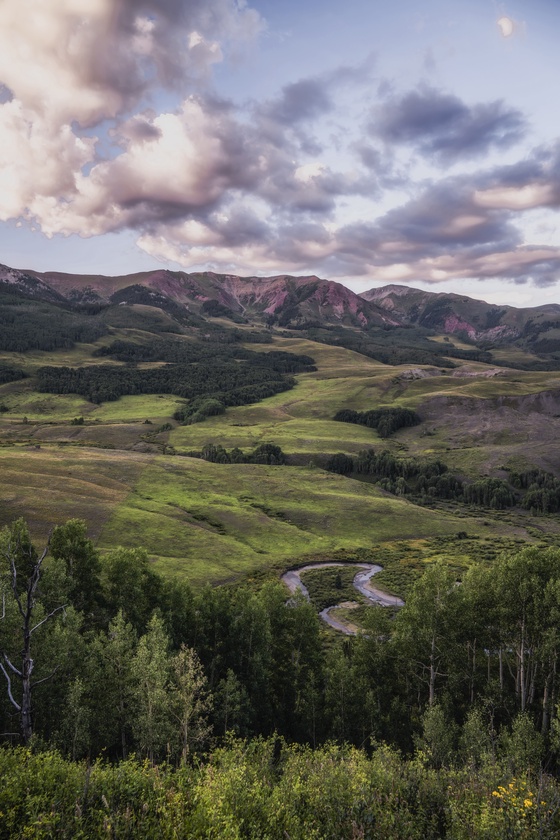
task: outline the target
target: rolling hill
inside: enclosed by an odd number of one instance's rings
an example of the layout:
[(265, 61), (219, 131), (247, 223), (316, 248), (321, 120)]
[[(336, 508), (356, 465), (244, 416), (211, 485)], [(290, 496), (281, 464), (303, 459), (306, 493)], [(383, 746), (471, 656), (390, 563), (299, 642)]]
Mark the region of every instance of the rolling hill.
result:
[[(0, 525), (25, 515), (36, 537), (44, 538), (52, 525), (74, 516), (85, 518), (100, 547), (145, 545), (157, 566), (198, 584), (281, 570), (301, 560), (376, 551), (395, 543), (428, 547), (434, 538), (469, 533), (471, 546), (498, 546), (508, 539), (556, 544), (560, 537), (554, 482), (560, 478), (560, 365), (555, 346), (560, 306), (518, 310), (464, 298), (390, 286), (359, 296), (338, 284), (316, 278), (251, 278), (161, 271), (111, 278), (31, 272), (2, 267), (0, 281)], [(456, 485), (476, 489), (442, 496), (441, 485), (361, 473), (338, 474), (324, 470), (333, 454), (343, 453), (354, 463), (369, 449), (387, 452), (410, 473), (439, 462)], [(332, 419), (343, 409), (359, 413), (400, 409), (414, 410), (420, 422), (384, 438), (375, 428)], [(269, 444), (282, 447), (288, 466), (226, 461), (234, 449), (246, 459), (256, 447)], [(495, 481), (512, 501), (503, 509), (482, 503), (484, 483)], [(226, 462), (210, 462), (199, 456), (208, 444), (222, 449)], [(541, 493), (531, 510), (523, 502), (528, 492)]]

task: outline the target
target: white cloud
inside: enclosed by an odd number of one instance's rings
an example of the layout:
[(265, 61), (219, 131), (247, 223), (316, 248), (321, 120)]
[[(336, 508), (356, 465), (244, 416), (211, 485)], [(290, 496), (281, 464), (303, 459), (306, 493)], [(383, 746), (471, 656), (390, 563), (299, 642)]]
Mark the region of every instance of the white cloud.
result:
[[(438, 282), (453, 278), (534, 276), (547, 283), (560, 259), (556, 238), (544, 231), (541, 248), (531, 248), (514, 224), (532, 209), (558, 205), (557, 158), (552, 150), (492, 178), (466, 173), (453, 184), (444, 178), (430, 184), (413, 183), (413, 169), (397, 171), (394, 159), (377, 137), (415, 145), (424, 142), (436, 163), (449, 145), (456, 163), (525, 132), (523, 115), (500, 102), (467, 107), (459, 97), (424, 88), (393, 101), (378, 113), (380, 124), (364, 147), (362, 122), (370, 111), (362, 105), (356, 122), (333, 123), (337, 88), (354, 80), (352, 68), (286, 85), (279, 96), (239, 112), (203, 87), (214, 66), (226, 57), (231, 44), (254, 36), (262, 25), (259, 15), (241, 0), (1, 0), (0, 31), (9, 33), (0, 50), (0, 220), (26, 219), (48, 236), (77, 234), (86, 237), (129, 228), (139, 231), (139, 247), (158, 259), (229, 271), (262, 272), (320, 272), (335, 276), (370, 272), (371, 279)], [(156, 93), (163, 87), (181, 93), (182, 103), (158, 113)], [(412, 198), (398, 207), (412, 186)]]
[(537, 279), (544, 267), (560, 275), (560, 248), (530, 247), (520, 247), (512, 250), (492, 253), (479, 257), (469, 254), (447, 255), (431, 258), (418, 259), (409, 263), (397, 263), (390, 265), (376, 265), (373, 261), (367, 265), (367, 271), (372, 280), (387, 282), (412, 282), (416, 281), (432, 283), (438, 283), (460, 278), (469, 279), (504, 278), (506, 279), (525, 278), (533, 273)]
[(539, 183), (510, 187), (500, 186), (474, 192), (473, 201), (478, 206), (493, 209), (523, 210), (551, 204), (556, 200), (557, 192), (552, 184)]
[[(187, 89), (206, 76), (212, 65), (223, 58), (222, 43), (253, 37), (262, 25), (258, 13), (235, 0), (2, 0), (0, 7), (0, 31), (10, 35), (3, 38), (0, 53), (0, 85), (7, 93), (0, 102), (0, 220), (22, 217), (37, 220), (45, 234), (76, 233), (87, 236), (117, 228), (138, 217), (136, 208), (141, 201), (201, 206), (216, 199), (227, 186), (227, 175), (220, 180), (219, 170), (226, 157), (212, 128), (220, 120), (205, 116), (191, 97), (180, 113), (146, 117), (139, 113), (116, 131), (108, 160), (99, 161), (96, 143), (103, 135), (102, 120), (119, 119), (132, 108), (143, 110), (142, 100), (152, 87), (181, 85)], [(99, 137), (84, 135), (77, 126), (98, 128)]]
[(0, 5), (0, 31), (11, 35), (3, 40), (0, 55), (0, 79), (25, 106), (57, 123), (76, 121), (83, 126), (94, 125), (103, 118), (114, 117), (134, 105), (150, 86), (157, 84), (166, 86), (183, 85), (206, 75), (212, 64), (222, 58), (220, 42), (254, 36), (262, 24), (257, 12), (230, 0), (4, 0)]
[(47, 121), (31, 113), (16, 99), (0, 106), (0, 147), (2, 151), (0, 166), (0, 219), (5, 220), (24, 215), (28, 216), (41, 215), (39, 206), (46, 201), (57, 204), (71, 199), (75, 192), (75, 180), (81, 168), (91, 160), (94, 153), (92, 140), (77, 137), (66, 124), (56, 129)]

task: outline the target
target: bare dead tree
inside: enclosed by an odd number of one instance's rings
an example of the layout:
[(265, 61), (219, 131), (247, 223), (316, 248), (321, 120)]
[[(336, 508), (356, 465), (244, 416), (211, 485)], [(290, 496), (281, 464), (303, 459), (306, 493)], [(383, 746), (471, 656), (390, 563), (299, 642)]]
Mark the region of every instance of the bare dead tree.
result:
[[(57, 607), (35, 623), (34, 615), (37, 604), (37, 592), (42, 572), (42, 564), (49, 551), (49, 541), (41, 555), (37, 555), (30, 543), (26, 546), (22, 544), (21, 533), (15, 536), (11, 535), (1, 549), (8, 573), (8, 589), (11, 593), (22, 621), (21, 629), (22, 649), (20, 654), (21, 667), (14, 665), (5, 649), (0, 651), (0, 668), (6, 680), (9, 700), (19, 714), (22, 734), (25, 745), (29, 742), (33, 734), (32, 693), (34, 688), (50, 679), (56, 673), (57, 667), (46, 677), (34, 682), (32, 678), (34, 663), (32, 656), (32, 638), (34, 633), (54, 616), (65, 609), (66, 603)], [(14, 696), (12, 681), (14, 677), (21, 685), (21, 699), (19, 703)], [(21, 558), (23, 554), (25, 558), (25, 570), (28, 579), (18, 571), (18, 566), (22, 567)], [(6, 618), (6, 593), (3, 594), (2, 619)]]

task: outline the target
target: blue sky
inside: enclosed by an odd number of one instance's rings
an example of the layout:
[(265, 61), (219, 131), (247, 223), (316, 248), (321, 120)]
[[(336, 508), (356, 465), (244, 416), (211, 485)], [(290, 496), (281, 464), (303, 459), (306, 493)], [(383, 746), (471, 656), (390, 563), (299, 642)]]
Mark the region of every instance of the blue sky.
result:
[(88, 273), (119, 274), (159, 267), (264, 276), (279, 273), (320, 275), (360, 291), (389, 283), (409, 284), (435, 291), (454, 291), (496, 302), (529, 305), (560, 300), (560, 126), (555, 91), (560, 61), (555, 41), (560, 25), (560, 4), (554, 0), (398, 0), (388, 3), (359, 0), (253, 0), (4, 0), (0, 7), (0, 261), (13, 267)]

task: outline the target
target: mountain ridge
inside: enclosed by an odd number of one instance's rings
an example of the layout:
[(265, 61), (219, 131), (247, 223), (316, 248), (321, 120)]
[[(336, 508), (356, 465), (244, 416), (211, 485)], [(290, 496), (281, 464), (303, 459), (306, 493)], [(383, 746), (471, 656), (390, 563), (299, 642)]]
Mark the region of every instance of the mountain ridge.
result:
[[(114, 276), (21, 270), (0, 265), (0, 286), (8, 284), (33, 297), (55, 302), (111, 304), (144, 303), (169, 310), (176, 314), (178, 306), (187, 313), (292, 328), (345, 326), (361, 330), (415, 326), (446, 335), (455, 335), (474, 343), (480, 342), (503, 343), (526, 339), (538, 345), (542, 333), (560, 327), (560, 304), (520, 308), (505, 304), (500, 306), (456, 293), (428, 292), (412, 287), (393, 284), (356, 293), (336, 281), (322, 279), (314, 275), (300, 276), (281, 274), (264, 277), (159, 269)], [(560, 347), (560, 335), (546, 338), (546, 346)], [(144, 299), (139, 300), (139, 291), (146, 288)]]

